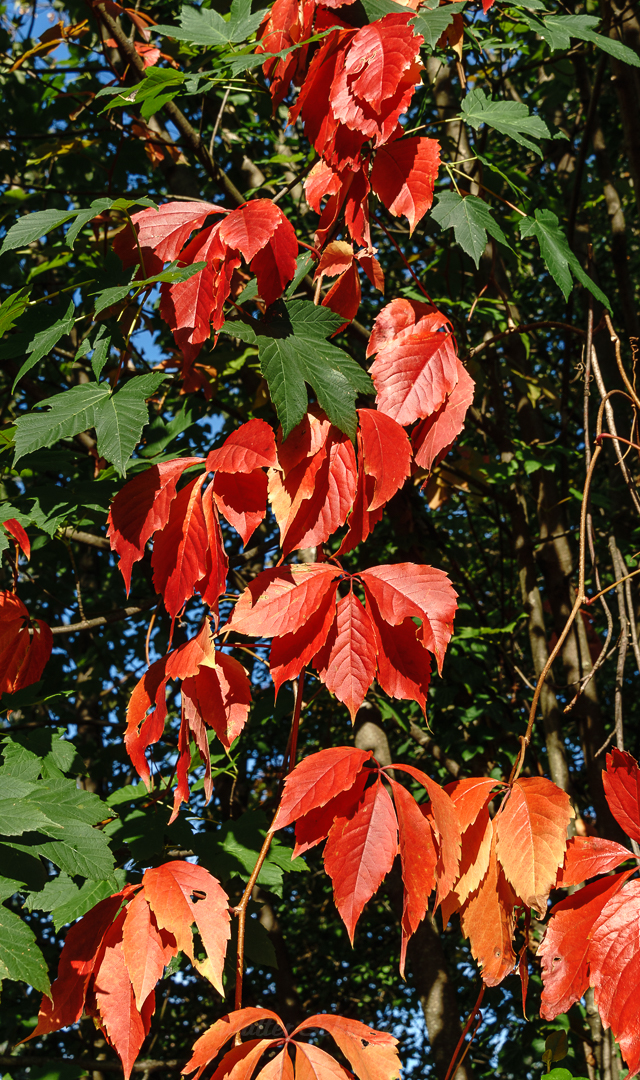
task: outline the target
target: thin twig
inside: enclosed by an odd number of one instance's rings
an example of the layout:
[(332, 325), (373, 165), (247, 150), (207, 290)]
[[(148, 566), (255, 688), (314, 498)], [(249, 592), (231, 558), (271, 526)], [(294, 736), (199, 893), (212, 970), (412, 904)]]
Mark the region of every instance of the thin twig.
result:
[(109, 624), (132, 617), (147, 611), (157, 603), (157, 597), (155, 596), (145, 601), (114, 611), (109, 614), (86, 619), (81, 622), (50, 627), (53, 635), (60, 635), (74, 633), (92, 629), (100, 626)]
[[(622, 696), (624, 677), (624, 670), (629, 640), (629, 627), (626, 608), (624, 588), (621, 579), (616, 584), (616, 590), (621, 631), (618, 646), (618, 659), (616, 671), (615, 696), (615, 723), (616, 745), (619, 750), (624, 751), (623, 715), (622, 708)], [(620, 573), (621, 558), (614, 536), (609, 536), (609, 548), (611, 555), (614, 573)]]
[(231, 87), (227, 87), (215, 122), (209, 145), (209, 155), (213, 161), (214, 157), (214, 148), (215, 138), (217, 134), (227, 102), (229, 95), (231, 91)]

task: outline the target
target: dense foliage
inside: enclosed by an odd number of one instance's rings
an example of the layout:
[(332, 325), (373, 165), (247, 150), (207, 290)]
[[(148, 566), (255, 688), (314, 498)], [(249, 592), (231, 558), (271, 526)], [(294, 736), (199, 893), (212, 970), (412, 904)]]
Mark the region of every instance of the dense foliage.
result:
[[(405, 1076), (538, 1076), (616, 1080), (627, 1064), (638, 1071), (638, 856), (637, 619), (637, 398), (640, 24), (634, 3), (546, 5), (540, 0), (398, 5), (391, 0), (284, 0), (252, 13), (250, 0), (204, 6), (34, 3), (3, 7), (0, 31), (5, 136), (0, 144), (2, 228), (0, 333), (0, 685), (2, 712), (0, 783), (0, 1064), (16, 1080), (201, 1070), (242, 1030), (216, 1075), (250, 1078), (265, 1052), (264, 1080), (331, 1076), (393, 1080), (401, 1060)], [(244, 1006), (240, 1021), (217, 1022)]]

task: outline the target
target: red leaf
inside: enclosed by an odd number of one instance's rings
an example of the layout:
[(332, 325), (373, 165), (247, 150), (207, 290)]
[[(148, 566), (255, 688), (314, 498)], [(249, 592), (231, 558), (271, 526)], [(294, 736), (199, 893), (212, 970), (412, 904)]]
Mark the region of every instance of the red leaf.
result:
[(493, 837), (492, 824), (487, 805), (480, 810), (473, 823), (466, 828), (461, 837), (461, 850), (459, 875), (454, 887), (458, 903), (463, 904), (471, 893), (477, 889), (485, 875), (489, 866)]
[(274, 685), (276, 696), (281, 686), (286, 680), (296, 678), (304, 667), (309, 664), (326, 641), (335, 617), (336, 594), (338, 582), (334, 580), (329, 586), (318, 608), (310, 615), (301, 628), (294, 632), (273, 638), (269, 658), (270, 670)]
[(183, 282), (164, 283), (161, 289), (160, 313), (171, 329), (177, 346), (187, 361), (192, 361), (199, 353), (203, 343), (210, 338), (211, 326), (217, 332), (224, 323), (223, 306), (231, 290), (233, 272), (240, 264), (240, 256), (227, 248), (220, 238), (220, 224), (216, 224), (198, 234), (182, 252), (181, 261), (187, 265), (205, 261), (207, 266)]
[(475, 822), (481, 810), (485, 808), (491, 800), (495, 788), (505, 789), (505, 785), (491, 778), (479, 777), (472, 777), (451, 782), (443, 788), (451, 798), (454, 803), (460, 824), (463, 832)]
[(296, 841), (292, 858), (297, 856), (315, 846), (327, 837), (336, 818), (349, 818), (353, 816), (363, 796), (366, 785), (371, 773), (370, 769), (362, 769), (351, 787), (339, 793), (322, 807), (316, 808), (296, 820), (295, 827)]
[(295, 1080), (351, 1080), (352, 1075), (337, 1062), (327, 1053), (321, 1049), (310, 1044), (296, 1043)]
[[(263, 1021), (270, 1021), (275, 1022), (286, 1036), (286, 1029), (278, 1016), (270, 1010), (259, 1008), (245, 1008), (226, 1015), (212, 1025), (198, 1039), (194, 1045), (191, 1058), (181, 1071), (186, 1074), (197, 1069), (197, 1073), (193, 1080), (198, 1080), (207, 1065), (214, 1059), (225, 1044), (238, 1032), (244, 1028)], [(250, 1045), (245, 1043), (245, 1047)]]
[(384, 692), (397, 699), (415, 701), (419, 704), (425, 714), (428, 689), (430, 680), (430, 656), (416, 638), (417, 629), (411, 618), (396, 626), (392, 627), (380, 618), (376, 606), (370, 612), (376, 638), (377, 654), (377, 680)]
[(553, 907), (550, 920), (538, 951), (542, 964), (543, 989), (541, 999), (541, 1017), (550, 1020), (569, 1010), (572, 1004), (583, 996), (589, 984), (590, 935), (608, 901), (617, 894), (633, 870), (629, 870), (611, 877), (602, 878), (587, 885)]
[(269, 477), (269, 496), (281, 533), (281, 543), (284, 555), (300, 547), (311, 547), (326, 541), (345, 521), (354, 499), (356, 488), (356, 460), (352, 444), (348, 438), (331, 425), (322, 411), (316, 408), (309, 411), (303, 420), (279, 446), (280, 471), (272, 470)]
[(67, 1027), (76, 1022), (82, 1013), (88, 983), (100, 954), (101, 944), (123, 902), (123, 893), (118, 893), (99, 902), (82, 918), (68, 929), (59, 961), (57, 977), (51, 987), (51, 998), (43, 994), (36, 1027), (28, 1039)]
[(242, 730), (246, 722), (252, 701), (251, 686), (246, 670), (236, 659), (218, 650), (215, 655), (215, 666), (206, 663), (202, 664), (193, 680), (197, 695), (200, 715), (205, 724), (213, 729), (225, 748), (229, 749)]
[(22, 550), (27, 560), (29, 560), (31, 551), (29, 538), (22, 525), (15, 519), (7, 519), (2, 524), (3, 528), (11, 535), (13, 536)]
[(419, 423), (412, 433), (411, 439), (416, 463), (419, 467), (429, 471), (434, 463), (446, 454), (457, 437), (463, 429), (465, 416), (473, 401), (475, 384), (460, 361), (456, 360), (458, 381), (454, 388), (441, 406), (433, 413)]
[(140, 1010), (161, 977), (165, 967), (178, 951), (174, 936), (166, 930), (159, 931), (156, 920), (142, 891), (139, 891), (128, 906), (122, 933), (122, 953), (135, 998), (136, 1009)]
[(364, 585), (368, 604), (376, 603), (382, 619), (395, 627), (407, 618), (420, 617), (423, 625), (418, 631), (418, 638), (426, 648), (435, 655), (439, 673), (441, 673), (446, 648), (451, 637), (457, 596), (446, 573), (436, 568), (409, 563), (383, 565), (367, 569), (359, 575)]
[(412, 137), (400, 140), (396, 140), (388, 147), (381, 147), (376, 153), (370, 177), (371, 186), (387, 210), (395, 216), (404, 215), (409, 222), (411, 233), (432, 204), (434, 187), (440, 163), (440, 145), (437, 140), (423, 137)]
[(209, 215), (223, 213), (223, 209), (213, 204), (188, 202), (170, 202), (159, 206), (158, 210), (149, 208), (131, 216), (137, 235), (137, 244), (129, 225), (120, 231), (114, 239), (113, 248), (122, 261), (125, 268), (139, 263), (138, 243), (142, 251), (147, 277), (162, 270), (162, 264), (177, 259), (183, 246), (193, 231), (202, 226)]
[[(159, 929), (167, 929), (174, 935), (179, 950), (185, 952), (199, 972), (223, 995), (222, 976), (227, 943), (230, 937), (229, 898), (214, 877), (202, 867), (179, 861), (174, 861), (146, 871), (143, 877), (144, 894), (155, 915)], [(197, 926), (207, 957), (204, 961), (196, 959), (191, 927), (194, 922)]]
[[(299, 94), (289, 114), (289, 121), (292, 125), (298, 117), (302, 118), (306, 136), (327, 162), (331, 164), (331, 152), (338, 124), (329, 103), (329, 98), (334, 77), (343, 65), (346, 44), (355, 34), (354, 30), (340, 30), (332, 33), (322, 42), (313, 57)], [(352, 155), (342, 154), (343, 158), (349, 157), (349, 161), (344, 160), (343, 165), (349, 164), (358, 153), (365, 141), (365, 136), (358, 134)]]
[(427, 304), (395, 298), (376, 318), (367, 350), (367, 356), (378, 354), (369, 371), (377, 391), (376, 403), (379, 410), (404, 425), (431, 414), (439, 408), (457, 384), (459, 375), (452, 334), (447, 330), (442, 330), (449, 325), (445, 316)]
[(228, 473), (251, 473), (261, 467), (269, 468), (277, 464), (276, 444), (272, 428), (264, 420), (253, 419), (243, 424), (229, 435), (220, 447), (211, 451), (206, 459), (206, 471), (211, 472), (220, 471)]
[(317, 808), (325, 806), (341, 792), (349, 790), (354, 784), (366, 761), (372, 760), (372, 753), (353, 747), (337, 747), (321, 751), (306, 758), (287, 776), (280, 804), (274, 824), (275, 829), (283, 828)]
[(25, 605), (14, 594), (0, 591), (0, 693), (12, 693), (39, 680), (52, 651), (53, 637), (49, 626), (41, 620), (33, 620), (33, 635), (29, 633), (29, 613)]
[(208, 534), (202, 504), (202, 486), (203, 478), (202, 474), (182, 488), (172, 503), (167, 524), (155, 538), (152, 559), (154, 588), (162, 597), (166, 609), (173, 621), (193, 592), (196, 586), (207, 573), (207, 550)]
[(496, 856), (494, 843), (491, 850), (489, 865), (486, 874), (477, 890), (473, 892), (461, 909), (460, 918), (463, 934), (469, 938), (472, 955), (480, 964), (482, 980), (489, 986), (496, 986), (514, 969), (516, 962), (512, 941), (515, 924), (514, 909), (517, 899), (503, 873)]
[(567, 888), (577, 885), (598, 874), (607, 874), (626, 860), (632, 858), (632, 853), (618, 843), (595, 837), (586, 837), (574, 836), (568, 840), (564, 863), (557, 880), (557, 887)]
[(404, 977), (407, 943), (426, 914), (429, 896), (435, 885), (435, 873), (438, 856), (431, 827), (410, 793), (395, 781), (389, 778), (393, 794), (399, 829), (399, 843), (404, 887), (402, 925), (402, 938), (400, 964), (400, 973)]
[(354, 319), (359, 309), (361, 298), (360, 280), (356, 263), (353, 261), (350, 266), (338, 279), (325, 295), (322, 301), (322, 305), (327, 307), (344, 318), (345, 322), (336, 333), (343, 329), (350, 322)]
[(344, 62), (337, 67), (330, 91), (331, 110), (336, 119), (367, 138), (375, 138), (377, 147), (389, 139), (395, 128), (400, 114), (407, 109), (422, 67), (419, 61), (419, 50), (423, 40), (408, 24), (408, 16), (393, 13), (360, 29), (346, 48)]
[(541, 777), (530, 777), (517, 780), (496, 818), (497, 855), (507, 878), (526, 906), (535, 908), (542, 916), (546, 913), (548, 895), (556, 880), (558, 869), (563, 863), (567, 840), (567, 826), (574, 815), (568, 795), (549, 780)]
[(228, 567), (228, 561), (225, 550), (217, 510), (213, 501), (213, 488), (211, 484), (205, 490), (202, 500), (202, 506), (207, 536), (205, 556), (206, 570), (204, 577), (195, 585), (195, 591), (201, 596), (202, 600), (213, 612), (217, 625), (218, 609), (218, 600), (225, 592)]
[(436, 783), (418, 768), (404, 764), (395, 764), (393, 768), (406, 772), (425, 788), (430, 798), (430, 803), (421, 809), (429, 819), (438, 840), (438, 862), (436, 868), (437, 891), (436, 906), (438, 906), (450, 890), (458, 872), (460, 853), (460, 826), (454, 804), (448, 794)]
[[(260, 42), (255, 51), (259, 52), (276, 53), (310, 37), (315, 7), (313, 0), (306, 0), (301, 4), (296, 0), (276, 0), (258, 31)], [(299, 76), (306, 73), (308, 46), (296, 49), (287, 57), (280, 59), (273, 57), (264, 63), (263, 72), (270, 81), (270, 90), (274, 108), (282, 102), (289, 88), (292, 79), (297, 81)]]
[(332, 879), (335, 904), (348, 932), (352, 945), (356, 924), (366, 903), (374, 894), (391, 869), (398, 850), (397, 823), (392, 800), (378, 777), (374, 784), (365, 791), (363, 800), (352, 817), (337, 818), (329, 834), (324, 853), (325, 870)]
[(411, 468), (411, 448), (404, 429), (388, 416), (373, 409), (359, 409), (358, 414), (361, 436), (361, 441), (364, 472), (374, 478), (375, 485), (373, 498), (367, 507), (368, 511), (374, 511), (388, 502), (396, 493), (410, 474)]
[(348, 519), (348, 528), (337, 552), (338, 556), (350, 551), (366, 539), (383, 516), (385, 508), (381, 507), (372, 512), (367, 510), (368, 505), (374, 497), (375, 483), (373, 476), (367, 476), (364, 471), (361, 447), (361, 435), (359, 431), (357, 435), (360, 461), (358, 468), (358, 478), (356, 495), (351, 512)]
[(217, 473), (212, 483), (212, 494), (219, 510), (240, 535), (245, 546), (266, 515), (267, 499), (267, 476), (261, 468), (251, 472), (232, 475), (222, 472)]
[(251, 262), (256, 254), (269, 242), (278, 228), (285, 219), (280, 208), (269, 199), (257, 199), (246, 203), (231, 212), (220, 224), (220, 240), (229, 247), (240, 251), (247, 263)]
[(267, 570), (258, 575), (241, 595), (226, 626), (239, 633), (263, 637), (277, 636), (291, 633), (301, 628), (309, 617), (320, 605), (333, 580), (343, 572), (329, 563), (315, 564), (296, 564)]
[(95, 975), (94, 990), (96, 1004), (102, 1025), (110, 1043), (118, 1054), (122, 1062), (125, 1080), (129, 1078), (134, 1064), (151, 1024), (151, 1018), (155, 1009), (155, 994), (151, 991), (139, 1013), (124, 958), (122, 940), (106, 946), (103, 958)]
[(640, 982), (640, 881), (635, 880), (628, 883), (619, 893), (608, 900), (590, 934), (589, 956), (590, 980), (595, 992), (595, 1001), (605, 1028), (610, 1027), (619, 1044), (629, 1069), (628, 1077), (632, 1077), (640, 1071), (640, 1033), (638, 1025), (638, 989)]
[(280, 222), (274, 234), (263, 248), (255, 255), (250, 264), (250, 270), (256, 274), (258, 294), (264, 302), (268, 306), (281, 296), (289, 282), (293, 280), (297, 267), (298, 243), (295, 230), (284, 214), (280, 211)]
[(603, 784), (608, 803), (614, 816), (624, 831), (631, 839), (640, 840), (640, 773), (637, 762), (629, 753), (614, 748), (606, 757), (607, 768), (603, 775)]
[[(354, 259), (353, 245), (344, 241), (332, 241), (323, 250), (314, 275), (314, 282), (324, 275), (332, 277), (342, 274), (352, 266)], [(330, 176), (334, 175), (333, 170), (328, 170)], [(318, 165), (324, 165), (324, 162), (319, 162)]]
[[(162, 735), (167, 711), (166, 702), (166, 656), (152, 665), (135, 686), (127, 710), (127, 727), (124, 737), (125, 747), (133, 765), (147, 787), (151, 786), (149, 767), (146, 756), (146, 749), (157, 742)], [(155, 706), (153, 713), (146, 715), (152, 706)]]
[(313, 663), (320, 679), (337, 698), (347, 706), (353, 721), (376, 674), (376, 658), (375, 635), (370, 617), (358, 598), (350, 591), (349, 595), (338, 601), (335, 620), (324, 645), (315, 658)]
[(289, 1049), (286, 1047), (273, 1058), (267, 1064), (260, 1072), (255, 1080), (294, 1080), (294, 1068), (292, 1059), (289, 1053)]
[(120, 557), (119, 567), (124, 579), (127, 592), (129, 594), (132, 568), (134, 563), (142, 559), (146, 543), (155, 532), (164, 528), (168, 521), (171, 504), (176, 494), (176, 485), (183, 472), (191, 466), (202, 462), (202, 458), (184, 458), (155, 465), (134, 477), (117, 494), (111, 505), (108, 518), (109, 526), (107, 534), (112, 548)]
[(328, 1014), (318, 1014), (302, 1022), (291, 1035), (316, 1026), (329, 1032), (348, 1061), (356, 1075), (362, 1080), (396, 1080), (400, 1075), (400, 1063), (397, 1050), (398, 1040), (388, 1033), (376, 1030), (356, 1020)]

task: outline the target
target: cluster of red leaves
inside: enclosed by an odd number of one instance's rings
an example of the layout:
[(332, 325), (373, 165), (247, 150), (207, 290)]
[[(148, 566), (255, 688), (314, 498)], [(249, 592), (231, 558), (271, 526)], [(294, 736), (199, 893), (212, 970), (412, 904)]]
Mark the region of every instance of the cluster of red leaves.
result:
[(224, 747), (228, 750), (246, 723), (251, 703), (251, 686), (246, 670), (235, 658), (215, 649), (206, 619), (197, 636), (153, 663), (134, 688), (127, 711), (127, 726), (124, 738), (125, 746), (132, 762), (142, 780), (150, 787), (150, 774), (145, 751), (161, 739), (167, 714), (166, 690), (169, 680), (181, 680), (181, 716), (172, 821), (176, 818), (181, 803), (189, 800), (189, 771), (191, 760), (190, 740), (193, 739), (205, 768), (204, 787), (206, 799), (210, 800), (212, 793), (211, 765), (207, 729), (214, 731)]
[[(216, 879), (202, 867), (176, 860), (146, 871), (140, 885), (131, 885), (100, 902), (68, 930), (59, 960), (57, 977), (51, 987), (50, 997), (44, 994), (32, 1039), (78, 1022), (83, 1012), (92, 1017), (121, 1059), (127, 1080), (149, 1028), (155, 1008), (155, 986), (172, 958), (184, 951), (195, 967), (223, 995), (222, 976), (227, 944), (230, 936), (228, 898)], [(196, 957), (192, 927), (195, 923), (207, 957)]]
[[(0, 695), (4, 693), (13, 693), (38, 681), (51, 654), (53, 643), (53, 638), (50, 627), (43, 621), (38, 619), (30, 621), (28, 610), (15, 594), (6, 591), (0, 593)], [(5, 522), (5, 528), (10, 524)]]
[[(356, 924), (367, 901), (375, 894), (399, 853), (404, 890), (400, 968), (404, 969), (407, 942), (425, 915), (430, 894), (436, 889), (436, 906), (442, 905), (444, 923), (455, 910), (488, 986), (497, 984), (515, 968), (513, 944), (516, 908), (543, 913), (565, 855), (567, 828), (572, 812), (568, 795), (544, 778), (521, 778), (511, 787), (486, 777), (455, 781), (442, 789), (422, 771), (410, 765), (396, 764), (381, 768), (369, 752), (347, 747), (324, 750), (307, 758), (288, 776), (274, 825), (279, 829), (295, 823), (296, 842), (294, 857), (326, 839), (324, 866), (332, 880), (336, 906), (353, 941)], [(395, 771), (405, 772), (426, 790), (430, 802), (420, 805), (395, 778)], [(492, 822), (489, 812), (489, 802), (503, 794), (503, 801)]]
[[(256, 199), (230, 212), (216, 204), (173, 202), (144, 210), (132, 216), (136, 234), (127, 226), (116, 236), (113, 247), (125, 267), (140, 265), (140, 273), (144, 278), (161, 272), (164, 264), (177, 259), (182, 267), (205, 261), (207, 265), (184, 282), (164, 283), (161, 288), (160, 313), (171, 329), (177, 346), (186, 361), (185, 374), (213, 330), (218, 332), (224, 323), (223, 305), (233, 290), (233, 276), (243, 259), (256, 276), (258, 293), (267, 306), (278, 298), (295, 275), (298, 245), (294, 229), (277, 205), (268, 199)], [(210, 215), (224, 215), (221, 221), (202, 228)], [(201, 230), (189, 241), (195, 229)]]
[[(246, 543), (265, 516), (267, 499), (267, 477), (264, 469), (276, 465), (276, 445), (272, 430), (263, 420), (248, 421), (232, 433), (219, 448), (212, 450), (206, 458), (182, 458), (154, 465), (127, 483), (116, 496), (110, 508), (108, 534), (112, 548), (120, 557), (120, 569), (129, 592), (133, 564), (142, 559), (147, 542), (154, 537), (152, 560), (154, 585), (173, 621), (195, 590), (214, 613), (225, 588), (228, 565), (217, 512), (221, 512)], [(178, 492), (177, 484), (183, 473), (192, 466), (205, 464), (204, 470)], [(203, 485), (208, 473), (215, 473), (213, 479), (203, 491)]]
[(182, 1070), (184, 1075), (198, 1069), (193, 1080), (199, 1080), (206, 1066), (216, 1058), (229, 1040), (246, 1028), (277, 1028), (282, 1032), (274, 1037), (252, 1038), (235, 1046), (224, 1055), (213, 1075), (218, 1080), (231, 1076), (236, 1080), (251, 1080), (259, 1063), (267, 1052), (279, 1050), (257, 1074), (255, 1080), (353, 1080), (353, 1075), (322, 1049), (295, 1037), (311, 1029), (320, 1029), (329, 1033), (349, 1063), (358, 1080), (396, 1080), (400, 1074), (397, 1040), (387, 1033), (378, 1031), (356, 1020), (328, 1014), (317, 1014), (300, 1023), (290, 1035), (278, 1015), (264, 1008), (244, 1008), (224, 1016), (210, 1027), (195, 1043), (192, 1057)]
[[(324, 750), (307, 758), (288, 776), (273, 827), (282, 828), (295, 823), (296, 842), (294, 858), (325, 839), (324, 866), (332, 881), (336, 906), (353, 942), (356, 925), (364, 907), (390, 871), (399, 850), (404, 884), (402, 926), (401, 973), (404, 969), (407, 942), (425, 916), (430, 893), (437, 887), (437, 904), (448, 893), (459, 869), (460, 829), (454, 804), (446, 792), (418, 768), (403, 764), (380, 767), (371, 753), (348, 746)], [(406, 772), (426, 790), (430, 801), (421, 805), (394, 778), (394, 771)]]
[[(457, 596), (446, 574), (436, 568), (409, 563), (377, 566), (352, 575), (333, 562), (275, 567), (257, 575), (240, 597), (226, 627), (241, 634), (273, 638), (270, 653), (270, 670), (277, 691), (285, 680), (295, 678), (307, 664), (312, 664), (321, 680), (355, 717), (374, 678), (389, 696), (417, 701), (424, 711), (429, 680), (430, 654), (435, 656), (439, 672), (451, 634)], [(366, 608), (353, 591), (356, 581), (364, 588)], [(340, 582), (349, 590), (344, 596), (337, 595)]]
[[(640, 880), (627, 881), (637, 869), (637, 861), (632, 852), (617, 843), (597, 838), (573, 837), (569, 842), (559, 886), (566, 888), (583, 885), (555, 906), (538, 954), (542, 961), (543, 989), (540, 1014), (547, 1020), (565, 1012), (591, 988), (605, 1029), (611, 1027), (629, 1067), (629, 1078), (640, 1073), (640, 1029), (638, 1025), (638, 987), (640, 983)], [(640, 841), (640, 769), (632, 755), (615, 749), (607, 757), (607, 766), (603, 778), (605, 792), (612, 814), (626, 834), (634, 841)], [(611, 876), (611, 872), (628, 859), (634, 859), (633, 867)], [(597, 874), (607, 875), (589, 882)]]

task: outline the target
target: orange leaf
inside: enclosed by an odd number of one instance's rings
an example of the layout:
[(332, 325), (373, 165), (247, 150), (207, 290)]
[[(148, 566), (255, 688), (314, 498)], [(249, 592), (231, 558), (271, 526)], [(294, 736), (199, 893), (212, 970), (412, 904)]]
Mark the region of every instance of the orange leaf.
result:
[(567, 794), (550, 781), (541, 776), (517, 780), (496, 818), (497, 855), (507, 878), (526, 906), (534, 908), (543, 916), (546, 912), (546, 904), (549, 893), (556, 881), (558, 869), (563, 863), (567, 842), (567, 827), (574, 814)]

